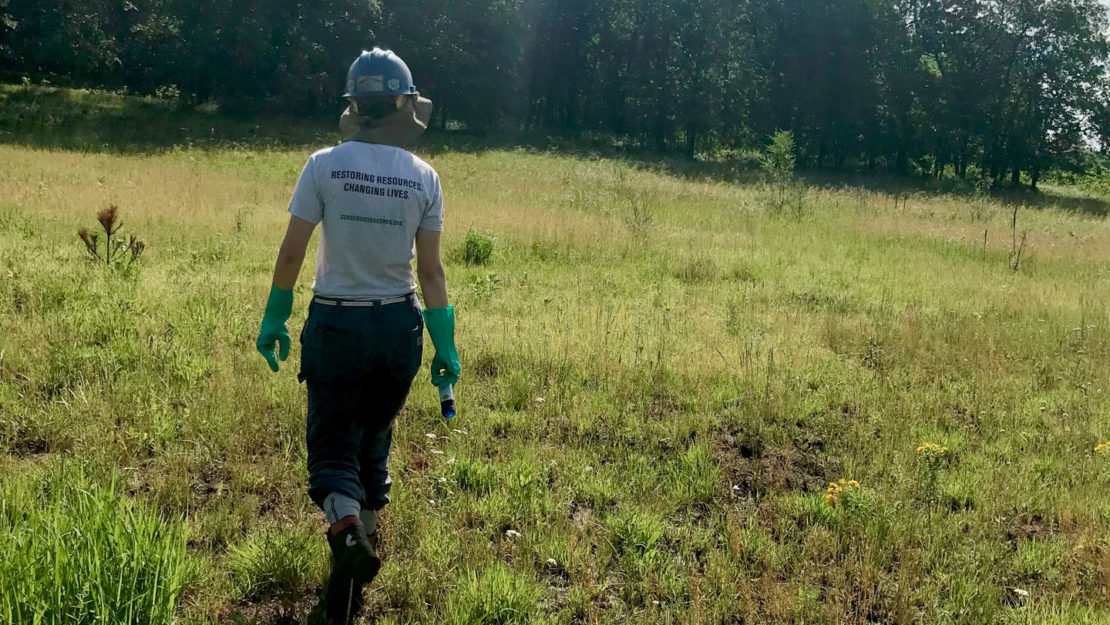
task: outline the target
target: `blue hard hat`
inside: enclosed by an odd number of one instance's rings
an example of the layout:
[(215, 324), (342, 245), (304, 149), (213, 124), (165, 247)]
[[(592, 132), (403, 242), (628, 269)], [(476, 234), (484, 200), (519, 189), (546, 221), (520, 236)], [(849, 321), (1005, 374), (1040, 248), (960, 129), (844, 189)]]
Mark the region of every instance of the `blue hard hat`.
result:
[(370, 51), (364, 51), (351, 65), (347, 74), (346, 91), (343, 97), (350, 98), (359, 98), (381, 96), (418, 95), (410, 70), (401, 58), (390, 50), (375, 48)]

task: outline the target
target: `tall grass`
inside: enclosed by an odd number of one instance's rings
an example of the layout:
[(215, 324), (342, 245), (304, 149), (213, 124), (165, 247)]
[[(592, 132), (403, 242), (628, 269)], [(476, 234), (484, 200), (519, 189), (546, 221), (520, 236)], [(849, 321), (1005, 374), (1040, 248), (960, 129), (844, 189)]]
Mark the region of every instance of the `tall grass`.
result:
[(37, 480), (7, 476), (0, 487), (0, 618), (10, 624), (60, 625), (111, 624), (155, 625), (172, 623), (185, 578), (185, 525), (179, 520), (167, 519), (126, 497), (116, 482), (101, 487), (86, 479), (80, 470), (70, 468)]

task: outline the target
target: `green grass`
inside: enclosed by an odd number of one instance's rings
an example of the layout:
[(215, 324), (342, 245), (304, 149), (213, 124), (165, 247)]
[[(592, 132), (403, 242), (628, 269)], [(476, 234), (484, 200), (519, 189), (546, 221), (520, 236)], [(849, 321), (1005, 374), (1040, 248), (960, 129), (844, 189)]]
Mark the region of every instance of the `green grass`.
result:
[(33, 471), (31, 476), (6, 474), (0, 489), (0, 620), (7, 623), (31, 623), (47, 625), (109, 623), (132, 624), (170, 624), (187, 579), (185, 525), (178, 519), (167, 519), (128, 498), (114, 480), (105, 488), (88, 481), (80, 470), (64, 466), (49, 472)]
[(310, 592), (312, 583), (317, 583), (325, 576), (327, 568), (326, 547), (320, 543), (318, 534), (301, 530), (282, 530), (267, 528), (249, 535), (244, 540), (230, 548), (228, 556), (228, 565), (233, 594), (253, 603), (273, 599), (297, 599)]
[(479, 571), (467, 573), (458, 583), (449, 602), (450, 606), (448, 620), (453, 625), (523, 625), (534, 621), (537, 611), (537, 602), (545, 592), (536, 582), (522, 574), (514, 572), (502, 563), (494, 563)]
[[(713, 175), (674, 175), (674, 167), (524, 150), (438, 150), (422, 152), (441, 173), (447, 200), (444, 253), (464, 369), (457, 393), (460, 415), (448, 425), (439, 416), (437, 395), (422, 373), (394, 433), (393, 502), (383, 515), (385, 566), (367, 597), (367, 622), (399, 623), (1098, 623), (1110, 620), (1110, 455), (1093, 451), (1110, 437), (1109, 225), (1105, 198), (1068, 189), (996, 198), (921, 192), (900, 203), (877, 182), (811, 185), (799, 216), (769, 214), (764, 189)], [(119, 107), (122, 122), (158, 130), (194, 115), (101, 94), (52, 93), (53, 100), (26, 113), (45, 120), (55, 108), (90, 145), (64, 140), (62, 130), (5, 125), (0, 213), (0, 483), (7, 492), (63, 458), (80, 457), (89, 468), (67, 479), (119, 507), (100, 515), (107, 535), (131, 513), (186, 522), (186, 572), (154, 575), (181, 592), (172, 614), (181, 623), (280, 623), (308, 613), (325, 575), (324, 520), (305, 495), (304, 389), (294, 382), (297, 347), (279, 374), (271, 374), (253, 347), (291, 189), (307, 154), (330, 141), (267, 129), (256, 139), (238, 135), (244, 122), (211, 117), (234, 141), (157, 146), (139, 133), (103, 148), (102, 108)], [(139, 270), (120, 274), (88, 262), (75, 232), (110, 202), (119, 205), (125, 228), (147, 242)], [(465, 260), (468, 231), (490, 233), (496, 242), (482, 265)], [(1010, 266), (1013, 202), (1029, 241), (1019, 270)], [(8, 550), (39, 523), (61, 527), (53, 511), (45, 521), (9, 523), (0, 541)], [(292, 332), (304, 321), (312, 263), (298, 282)], [(829, 482), (845, 479), (861, 485), (831, 507), (824, 498)], [(0, 118), (7, 119), (33, 95), (8, 88)], [(24, 494), (17, 513), (33, 517), (42, 511)], [(948, 448), (941, 458), (916, 451), (925, 442)], [(0, 615), (27, 597), (1, 594)], [(104, 545), (86, 556), (108, 558)]]

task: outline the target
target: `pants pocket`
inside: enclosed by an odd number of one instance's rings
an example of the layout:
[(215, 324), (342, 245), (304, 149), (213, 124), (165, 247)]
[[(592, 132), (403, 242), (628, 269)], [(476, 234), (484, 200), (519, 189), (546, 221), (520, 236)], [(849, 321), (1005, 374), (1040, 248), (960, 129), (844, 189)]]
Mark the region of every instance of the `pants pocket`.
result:
[(372, 337), (360, 332), (323, 327), (314, 333), (318, 345), (314, 367), (317, 375), (328, 380), (355, 380), (364, 377), (370, 373), (368, 360), (370, 355), (368, 341)]

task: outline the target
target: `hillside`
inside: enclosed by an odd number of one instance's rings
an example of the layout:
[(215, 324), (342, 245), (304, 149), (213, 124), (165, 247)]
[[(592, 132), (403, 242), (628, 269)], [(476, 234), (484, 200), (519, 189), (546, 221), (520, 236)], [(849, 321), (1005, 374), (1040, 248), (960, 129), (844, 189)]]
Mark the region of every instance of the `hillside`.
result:
[[(763, 186), (731, 180), (717, 166), (609, 159), (551, 150), (452, 148), (452, 140), (433, 136), (418, 150), (441, 173), (447, 202), (446, 257), (463, 367), (457, 420), (446, 424), (422, 372), (394, 433), (393, 502), (384, 512), (386, 564), (368, 596), (370, 616), (382, 623), (1103, 623), (1110, 613), (1110, 447), (1110, 341), (1107, 200), (1067, 188), (1003, 198), (892, 187), (890, 180), (810, 184), (799, 212), (771, 212)], [(244, 121), (104, 94), (63, 92), (46, 106), (9, 87), (0, 108), (0, 487), (0, 620), (70, 622), (58, 609), (83, 588), (130, 588), (145, 617), (118, 608), (112, 622), (296, 623), (310, 611), (327, 569), (322, 517), (305, 495), (304, 389), (294, 382), (298, 349), (275, 375), (253, 349), (291, 189), (308, 153), (334, 141), (327, 124), (299, 126), (287, 120)], [(114, 271), (90, 261), (76, 233), (111, 203), (146, 248), (133, 270)], [(493, 237), (494, 252), (486, 264), (466, 264), (462, 250), (470, 230)], [(308, 262), (296, 290), (292, 331), (304, 321), (312, 269)]]

